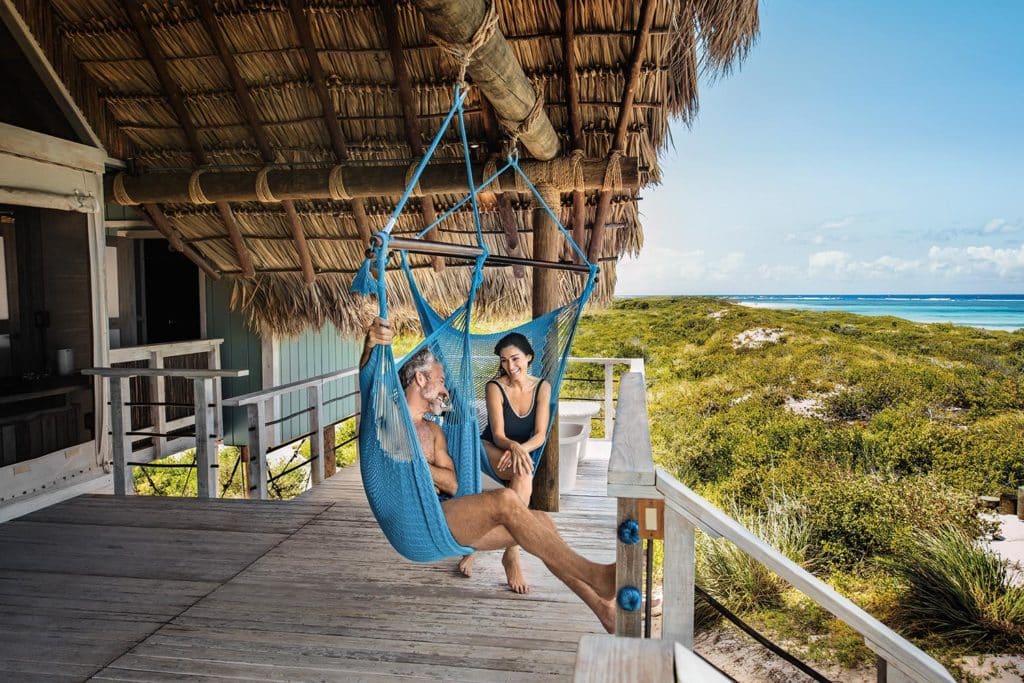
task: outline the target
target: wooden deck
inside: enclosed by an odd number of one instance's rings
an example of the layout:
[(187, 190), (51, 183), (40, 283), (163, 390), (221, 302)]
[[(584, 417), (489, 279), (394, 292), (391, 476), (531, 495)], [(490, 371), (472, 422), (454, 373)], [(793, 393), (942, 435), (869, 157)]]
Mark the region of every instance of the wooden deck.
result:
[[(429, 566), (406, 562), (390, 548), (370, 515), (356, 468), (348, 468), (293, 502), (206, 500), (86, 495), (0, 525), (0, 680), (102, 680), (141, 681), (215, 678), (270, 681), (377, 680), (404, 678), (493, 681), (570, 680), (579, 639), (583, 634), (603, 632), (596, 617), (534, 558), (525, 556), (532, 591), (523, 597), (505, 590), (499, 552), (481, 555), (471, 580), (456, 575), (453, 560)], [(605, 497), (608, 445), (592, 441), (589, 458), (581, 464), (578, 490), (562, 497), (562, 510), (554, 519), (572, 545), (593, 560), (614, 562), (614, 500)]]

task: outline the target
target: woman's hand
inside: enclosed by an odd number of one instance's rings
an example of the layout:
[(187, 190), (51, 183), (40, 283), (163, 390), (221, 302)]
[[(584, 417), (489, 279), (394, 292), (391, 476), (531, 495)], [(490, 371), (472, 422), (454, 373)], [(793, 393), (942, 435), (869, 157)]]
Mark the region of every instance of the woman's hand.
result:
[(521, 444), (513, 442), (510, 448), (503, 455), (498, 464), (498, 470), (504, 470), (511, 469), (512, 474), (521, 474), (532, 475), (534, 466), (532, 459), (529, 453)]

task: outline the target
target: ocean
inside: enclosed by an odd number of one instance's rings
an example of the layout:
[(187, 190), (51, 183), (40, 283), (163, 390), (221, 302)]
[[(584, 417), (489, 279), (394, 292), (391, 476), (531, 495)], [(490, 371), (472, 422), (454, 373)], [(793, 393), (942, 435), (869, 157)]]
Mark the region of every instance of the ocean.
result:
[(875, 316), (887, 315), (925, 323), (943, 322), (989, 329), (1011, 331), (1024, 328), (1024, 294), (976, 295), (928, 295), (731, 295), (726, 297), (741, 304), (755, 307), (797, 309), (824, 311), (839, 310), (857, 314)]

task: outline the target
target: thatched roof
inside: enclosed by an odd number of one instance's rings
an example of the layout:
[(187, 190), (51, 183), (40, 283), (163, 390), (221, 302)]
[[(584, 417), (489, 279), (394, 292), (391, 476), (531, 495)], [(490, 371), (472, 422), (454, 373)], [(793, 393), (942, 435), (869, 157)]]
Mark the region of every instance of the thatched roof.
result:
[[(18, 6), (112, 154), (129, 161), (134, 172), (225, 167), (259, 169), (267, 162), (198, 2), (122, 2), (115, 0), (18, 0)], [(359, 325), (359, 311), (347, 293), (352, 274), (362, 262), (364, 245), (349, 201), (294, 201), (316, 276), (312, 285), (304, 283), (289, 213), (281, 203), (242, 202), (229, 206), (256, 275), (248, 278), (219, 206), (169, 203), (161, 208), (180, 239), (219, 273), (235, 282), (235, 299), (256, 327), (290, 334), (331, 320), (349, 331)], [(581, 140), (571, 140), (563, 40), (563, 1), (495, 0), (500, 30), (526, 74), (544, 98), (544, 108), (566, 154), (577, 145), (595, 160), (609, 155), (630, 68), (641, 3), (600, 0), (575, 0), (572, 7)], [(722, 74), (741, 61), (757, 33), (757, 0), (647, 0), (655, 3), (649, 38), (643, 51), (622, 152), (639, 160), (642, 186), (660, 180), (658, 154), (669, 142), (669, 116), (690, 120), (696, 112), (698, 73)], [(213, 2), (217, 24), (252, 102), (275, 165), (329, 165), (338, 161), (301, 36), (287, 0)], [(412, 154), (384, 18), (385, 0), (313, 0), (302, 9), (351, 161), (409, 163)], [(449, 108), (459, 66), (431, 40), (417, 2), (396, 0), (398, 37), (408, 73), (418, 132), (428, 140)], [(640, 251), (643, 238), (638, 216), (638, 190), (632, 189), (614, 195), (601, 257), (602, 274), (597, 299), (607, 301), (614, 291), (616, 258)], [(484, 310), (504, 315), (529, 311), (530, 274), (517, 278), (510, 268), (489, 269), (481, 301)], [(435, 273), (428, 257), (413, 258), (427, 296), (442, 305), (454, 305), (466, 291), (467, 269), (454, 264)], [(495, 127), (477, 88), (469, 96), (466, 122), (475, 157), (484, 159), (494, 144)], [(493, 194), (485, 199), (483, 221), (491, 250), (510, 253)], [(525, 252), (530, 255), (531, 197), (508, 192)], [(472, 217), (464, 211), (442, 226), (437, 239), (472, 244)], [(362, 204), (371, 230), (381, 228), (398, 197), (368, 197)], [(166, 73), (180, 91), (182, 108), (176, 107), (146, 46), (148, 32), (165, 61)], [(413, 200), (395, 233), (414, 233), (423, 226), (422, 201)], [(457, 159), (461, 152), (454, 129), (438, 150), (436, 158)], [(598, 191), (587, 193), (587, 226), (594, 222)], [(438, 213), (460, 198), (454, 195), (432, 196)], [(560, 217), (569, 224), (572, 197), (565, 193)], [(202, 149), (198, 157), (189, 138), (189, 126)], [(576, 276), (566, 274), (564, 287), (570, 292)], [(125, 8), (134, 4), (140, 10), (134, 18)]]

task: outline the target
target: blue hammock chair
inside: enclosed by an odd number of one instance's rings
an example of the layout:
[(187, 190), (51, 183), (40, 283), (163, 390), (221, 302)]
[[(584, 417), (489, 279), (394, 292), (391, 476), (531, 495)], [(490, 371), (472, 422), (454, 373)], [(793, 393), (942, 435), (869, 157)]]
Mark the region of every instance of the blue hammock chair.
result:
[[(475, 188), (463, 118), (464, 91), (457, 87), (453, 105), (382, 232), (376, 234), (368, 257), (353, 280), (352, 292), (377, 295), (381, 317), (387, 317), (386, 274), (392, 230), (422, 172), (452, 120), (458, 118), (469, 189), (468, 195), (415, 236), (419, 239), (467, 203), (471, 203), (479, 246), (465, 303), (445, 318), (430, 306), (417, 287), (404, 250), (399, 255), (426, 338), (406, 358), (412, 358), (421, 348), (428, 347), (444, 369), (452, 406), (441, 422), (459, 482), (457, 497), (481, 492), (481, 469), (496, 479), (479, 437), (486, 423), (485, 385), (497, 375), (498, 360), (493, 351), (496, 341), (513, 330), (528, 337), (536, 353), (530, 372), (547, 380), (552, 386), (552, 414), (579, 317), (595, 285), (597, 272), (519, 167), (516, 157), (511, 155), (504, 166)], [(587, 276), (579, 297), (569, 304), (514, 329), (498, 333), (482, 335), (470, 333), (473, 306), (489, 253), (482, 232), (476, 194), (509, 170), (521, 176), (585, 264)], [(474, 550), (458, 543), (450, 533), (426, 460), (419, 444), (398, 375), (401, 364), (396, 362), (390, 346), (376, 346), (360, 373), (361, 415), (359, 430), (359, 456), (363, 485), (372, 511), (391, 545), (408, 560), (426, 562), (467, 554)], [(532, 454), (536, 465), (543, 450), (543, 445)]]

